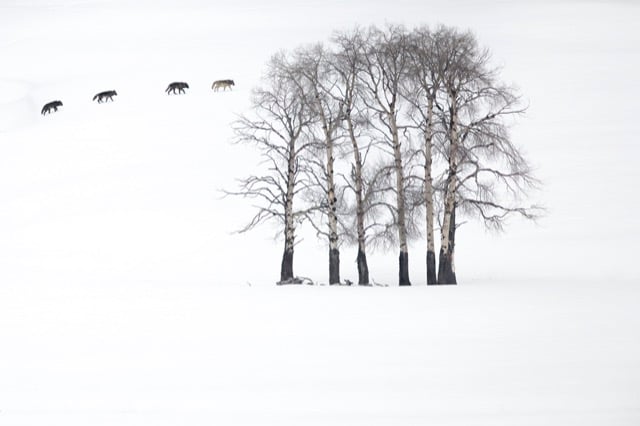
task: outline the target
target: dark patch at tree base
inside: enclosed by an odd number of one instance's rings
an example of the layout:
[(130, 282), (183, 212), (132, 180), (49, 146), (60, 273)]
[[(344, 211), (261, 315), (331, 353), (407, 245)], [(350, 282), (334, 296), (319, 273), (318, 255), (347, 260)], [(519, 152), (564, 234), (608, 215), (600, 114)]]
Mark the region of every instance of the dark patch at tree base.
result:
[(360, 249), (359, 248), (357, 258), (357, 264), (359, 280), (358, 283), (360, 285), (369, 285), (369, 274), (367, 260), (365, 252)]
[(438, 278), (437, 284), (442, 285), (453, 285), (457, 284), (455, 273), (452, 267), (451, 257), (449, 253), (444, 253), (441, 249), (439, 257), (439, 261)]
[(329, 284), (340, 284), (340, 255), (338, 249), (330, 249), (329, 254)]
[(314, 283), (310, 278), (304, 277), (294, 277), (284, 281), (280, 281), (275, 284), (280, 285), (300, 285), (304, 284), (309, 285), (314, 285)]
[(457, 284), (456, 276), (453, 267), (453, 255), (455, 247), (456, 225), (456, 205), (455, 203), (451, 215), (451, 221), (449, 231), (449, 250), (446, 252), (441, 249), (439, 255), (438, 284), (443, 285), (453, 285)]
[(428, 250), (426, 258), (427, 274), (427, 284), (430, 285), (437, 284), (436, 266), (435, 255), (434, 251)]
[(411, 285), (409, 278), (408, 256), (408, 252), (401, 251), (399, 257), (399, 286), (407, 286)]
[(281, 267), (281, 271), (280, 282), (288, 282), (294, 278), (293, 269), (293, 255), (294, 253), (292, 249), (285, 249), (282, 259)]

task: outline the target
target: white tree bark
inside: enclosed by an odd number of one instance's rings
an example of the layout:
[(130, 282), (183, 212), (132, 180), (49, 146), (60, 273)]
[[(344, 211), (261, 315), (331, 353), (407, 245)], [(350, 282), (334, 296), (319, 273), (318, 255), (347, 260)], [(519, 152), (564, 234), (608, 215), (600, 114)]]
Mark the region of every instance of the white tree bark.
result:
[(293, 203), (295, 184), (295, 165), (296, 157), (295, 140), (291, 140), (289, 147), (289, 152), (287, 164), (287, 183), (285, 207), (285, 245), (281, 269), (281, 282), (285, 282), (294, 279), (293, 266), (293, 258), (295, 239), (295, 227)]
[(330, 265), (329, 278), (329, 284), (336, 284), (340, 283), (339, 259), (338, 217), (337, 219), (337, 201), (335, 184), (334, 161), (334, 144), (332, 128), (330, 128), (323, 110), (321, 109), (321, 117), (325, 134), (326, 156), (327, 199), (328, 207), (329, 246)]
[(453, 260), (454, 257), (452, 236), (455, 231), (454, 214), (456, 196), (457, 178), (457, 159), (459, 146), (458, 123), (458, 107), (455, 91), (450, 88), (447, 88), (450, 106), (449, 108), (450, 116), (449, 130), (448, 171), (447, 181), (445, 190), (443, 223), (441, 230), (441, 243), (439, 261), (438, 284), (455, 284), (456, 282)]
[(408, 243), (406, 221), (405, 179), (401, 147), (396, 116), (396, 111), (392, 108), (388, 116), (391, 132), (394, 157), (394, 166), (396, 178), (396, 199), (398, 230), (398, 239), (400, 251), (399, 260), (399, 285), (410, 285), (408, 269)]
[(362, 156), (360, 150), (355, 134), (351, 117), (347, 118), (348, 133), (352, 146), (354, 158), (354, 180), (356, 204), (356, 225), (358, 248), (357, 262), (359, 278), (359, 284), (364, 285), (369, 285), (369, 276), (366, 255), (365, 224), (365, 215), (363, 189), (363, 178), (362, 174), (363, 164)]
[(427, 284), (435, 284), (437, 281), (435, 266), (434, 206), (434, 202), (433, 197), (434, 193), (432, 173), (432, 163), (433, 159), (432, 154), (433, 125), (434, 113), (434, 100), (429, 98), (427, 108), (427, 121), (424, 135), (425, 163), (424, 192), (425, 203), (427, 246)]

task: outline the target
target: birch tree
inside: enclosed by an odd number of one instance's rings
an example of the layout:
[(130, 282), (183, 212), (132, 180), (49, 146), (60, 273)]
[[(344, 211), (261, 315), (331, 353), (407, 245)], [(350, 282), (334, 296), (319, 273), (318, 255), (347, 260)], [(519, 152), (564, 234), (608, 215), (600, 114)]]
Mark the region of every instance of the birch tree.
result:
[(240, 232), (245, 232), (265, 222), (275, 221), (281, 231), (284, 241), (284, 247), (280, 271), (280, 283), (289, 283), (294, 281), (293, 263), (294, 249), (296, 241), (296, 225), (302, 221), (309, 212), (307, 208), (296, 207), (294, 203), (309, 185), (303, 154), (309, 147), (309, 142), (304, 139), (304, 129), (310, 124), (312, 117), (295, 80), (293, 80), (289, 62), (285, 54), (281, 53), (273, 56), (267, 65), (267, 72), (261, 87), (254, 89), (251, 101), (251, 116), (241, 116), (233, 125), (237, 142), (251, 144), (259, 150), (266, 172), (239, 179), (237, 191), (227, 191), (227, 194), (240, 196), (253, 200), (256, 213)]
[[(340, 284), (340, 248), (338, 218), (338, 193), (336, 179), (335, 165), (337, 145), (339, 141), (339, 130), (342, 121), (344, 108), (344, 101), (338, 88), (338, 78), (331, 65), (331, 54), (321, 43), (309, 47), (298, 49), (295, 54), (295, 76), (301, 93), (309, 111), (314, 116), (314, 123), (309, 126), (310, 139), (314, 141), (322, 154), (318, 156), (310, 156), (309, 162), (318, 166), (309, 170), (314, 184), (320, 189), (321, 199), (314, 203), (322, 217), (326, 218), (326, 228), (311, 218), (311, 223), (319, 234), (327, 238), (329, 249), (329, 284)], [(323, 161), (319, 159), (324, 157)]]
[(399, 285), (410, 285), (408, 255), (409, 224), (406, 197), (406, 148), (409, 144), (409, 140), (403, 137), (400, 122), (401, 84), (408, 70), (409, 60), (407, 52), (408, 34), (402, 26), (389, 26), (385, 32), (374, 27), (369, 29), (366, 52), (363, 56), (363, 67), (359, 80), (364, 89), (363, 101), (370, 112), (377, 119), (379, 134), (388, 147), (393, 159), (392, 168), (395, 180), (392, 190), (395, 196), (395, 204), (393, 208), (394, 226), (397, 230), (397, 236), (399, 247)]
[(450, 28), (441, 27), (435, 54), (444, 95), (441, 121), (446, 133), (446, 147), (443, 152), (448, 166), (445, 185), (443, 213), (438, 271), (438, 284), (456, 284), (454, 257), (456, 226), (456, 209), (463, 208), (465, 212), (478, 213), (486, 225), (499, 229), (507, 216), (517, 214), (529, 219), (535, 218), (539, 209), (535, 206), (526, 207), (510, 203), (506, 196), (511, 195), (517, 199), (536, 183), (529, 165), (509, 136), (505, 122), (509, 117), (521, 114), (523, 110), (513, 89), (499, 82), (497, 70), (490, 67), (490, 55), (488, 50), (480, 48), (473, 34), (469, 32), (462, 33)]
[[(240, 180), (240, 189), (232, 193), (256, 200), (257, 212), (244, 230), (274, 219), (280, 224), (285, 243), (281, 268), (281, 282), (292, 280), (296, 225), (307, 219), (329, 245), (329, 283), (340, 283), (340, 242), (355, 242), (357, 246), (358, 283), (369, 283), (366, 249), (379, 243), (399, 245), (399, 285), (409, 285), (408, 240), (419, 233), (417, 215), (424, 205), (424, 231), (426, 235), (427, 284), (455, 284), (455, 246), (458, 217), (478, 217), (487, 228), (500, 230), (512, 214), (535, 220), (542, 210), (523, 201), (530, 189), (538, 185), (530, 165), (509, 134), (509, 126), (524, 110), (516, 90), (500, 82), (498, 70), (490, 66), (489, 50), (480, 48), (474, 34), (442, 26), (433, 31), (424, 26), (409, 32), (403, 26), (391, 26), (333, 34), (333, 52), (319, 44), (296, 50), (293, 55), (278, 54), (269, 63), (265, 84), (254, 91), (251, 117), (241, 117), (234, 126), (238, 141), (256, 144), (262, 154), (268, 172)], [(436, 223), (440, 229), (440, 248), (436, 266)]]
[[(357, 247), (357, 255), (356, 259), (358, 274), (358, 284), (363, 285), (368, 285), (370, 281), (367, 254), (368, 235), (375, 231), (376, 222), (374, 218), (367, 223), (367, 217), (374, 212), (375, 188), (365, 178), (365, 163), (373, 145), (371, 140), (368, 136), (363, 134), (366, 130), (368, 119), (367, 113), (363, 110), (362, 97), (362, 87), (359, 83), (359, 75), (362, 69), (365, 40), (363, 32), (357, 29), (351, 33), (335, 33), (332, 40), (337, 47), (331, 61), (331, 66), (337, 77), (338, 82), (337, 87), (341, 94), (342, 106), (343, 131), (351, 148), (351, 170), (346, 180), (348, 188), (352, 191), (354, 198), (355, 239)], [(349, 228), (345, 234), (353, 234)]]
[(537, 219), (545, 210), (536, 205), (525, 205), (523, 201), (530, 190), (538, 187), (539, 182), (534, 176), (531, 165), (510, 136), (508, 122), (510, 118), (521, 115), (523, 111), (519, 98), (511, 87), (496, 84), (492, 72), (487, 80), (491, 84), (482, 86), (481, 95), (482, 103), (469, 110), (465, 120), (461, 120), (460, 142), (461, 148), (457, 184), (457, 205), (465, 214), (477, 216), (489, 230), (503, 230), (505, 222), (509, 216), (517, 215), (527, 219)]
[(461, 142), (459, 138), (459, 118), (461, 110), (465, 107), (465, 98), (472, 86), (476, 84), (485, 53), (479, 51), (473, 35), (469, 33), (462, 33), (446, 28), (440, 28), (443, 34), (437, 47), (438, 72), (441, 79), (445, 95), (446, 110), (443, 110), (442, 122), (446, 130), (446, 135), (448, 144), (445, 153), (448, 164), (444, 197), (444, 209), (441, 231), (441, 238), (438, 273), (438, 284), (457, 284), (454, 262), (454, 249), (455, 215), (458, 163), (461, 147)]
[(410, 61), (409, 70), (404, 89), (404, 96), (412, 107), (412, 116), (421, 136), (424, 175), (423, 176), (423, 201), (425, 208), (425, 222), (427, 243), (426, 258), (427, 284), (437, 284), (434, 225), (435, 221), (433, 168), (434, 154), (433, 146), (437, 131), (438, 120), (436, 107), (441, 85), (440, 77), (437, 66), (437, 58), (435, 54), (441, 33), (433, 33), (426, 27), (421, 27), (412, 31), (408, 47)]

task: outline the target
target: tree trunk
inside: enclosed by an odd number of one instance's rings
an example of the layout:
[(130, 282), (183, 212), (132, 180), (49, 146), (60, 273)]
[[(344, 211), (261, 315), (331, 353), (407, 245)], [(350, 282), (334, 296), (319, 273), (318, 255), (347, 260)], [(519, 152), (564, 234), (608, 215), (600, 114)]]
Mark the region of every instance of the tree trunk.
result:
[(335, 192), (334, 171), (333, 140), (325, 124), (327, 152), (327, 163), (326, 167), (328, 191), (327, 196), (328, 200), (328, 214), (329, 236), (330, 259), (329, 260), (330, 267), (329, 284), (339, 284), (340, 281), (338, 238), (337, 201)]
[(399, 285), (411, 285), (409, 277), (408, 260), (408, 248), (406, 222), (405, 198), (404, 187), (404, 173), (401, 150), (395, 114), (393, 109), (389, 115), (389, 121), (391, 126), (396, 176), (396, 196), (398, 220), (398, 233), (400, 249), (399, 264)]
[(329, 278), (329, 284), (339, 284), (340, 282), (339, 256), (338, 241), (337, 216), (336, 211), (336, 198), (334, 190), (333, 175), (333, 158), (330, 156), (330, 164), (327, 168), (331, 173), (329, 180), (330, 189), (328, 194), (329, 202), (329, 210), (328, 214), (329, 218), (329, 267), (330, 271)]
[(285, 282), (290, 281), (294, 278), (293, 269), (293, 255), (294, 253), (293, 248), (286, 247), (283, 254), (281, 266), (280, 278), (280, 282)]
[(451, 213), (449, 232), (449, 242), (447, 252), (441, 249), (440, 254), (438, 276), (438, 284), (457, 284), (457, 281), (455, 273), (454, 254), (455, 244), (455, 205)]
[(359, 247), (358, 252), (357, 258), (357, 262), (359, 281), (359, 285), (369, 285), (369, 274), (367, 262), (366, 254), (363, 247)]
[(433, 99), (428, 99), (427, 121), (427, 125), (424, 136), (425, 140), (425, 180), (424, 186), (426, 213), (426, 224), (427, 246), (426, 260), (427, 280), (428, 285), (437, 284), (435, 255), (434, 218), (433, 185), (432, 174), (432, 147), (433, 125)]
[(439, 260), (438, 281), (438, 285), (445, 285), (449, 284), (453, 285), (457, 284), (455, 274), (453, 270), (453, 262), (452, 253), (444, 252), (441, 248), (440, 253)]
[(289, 142), (289, 151), (287, 171), (287, 187), (285, 207), (285, 245), (281, 267), (281, 282), (289, 281), (294, 278), (293, 269), (293, 260), (295, 237), (295, 229), (293, 204), (295, 177), (295, 138)]
[(329, 284), (340, 284), (340, 255), (338, 249), (329, 249)]
[[(340, 265), (339, 256), (340, 256), (338, 246), (337, 223), (335, 212), (334, 210), (330, 215), (330, 219), (329, 221), (330, 225), (329, 248), (330, 248), (329, 265), (330, 272), (329, 279), (329, 284), (336, 284), (340, 283), (340, 274), (339, 263)], [(334, 205), (333, 209), (335, 209), (335, 202)]]
[(355, 134), (351, 117), (349, 115), (346, 120), (348, 125), (348, 130), (353, 149), (354, 159), (353, 177), (355, 185), (356, 207), (356, 221), (358, 248), (357, 262), (358, 272), (358, 283), (361, 285), (369, 285), (369, 276), (366, 253), (366, 247), (364, 217), (365, 217), (363, 195), (362, 158)]
[(335, 123), (327, 119), (322, 101), (322, 97), (315, 85), (318, 82), (312, 79), (314, 84), (316, 109), (322, 122), (322, 127), (324, 135), (326, 152), (326, 160), (325, 171), (327, 182), (327, 203), (328, 209), (327, 213), (328, 219), (329, 257), (329, 284), (340, 284), (340, 279), (339, 263), (338, 234), (337, 201), (335, 189), (334, 168), (334, 139), (333, 135), (335, 127)]
[(401, 251), (399, 257), (399, 286), (407, 286), (411, 285), (409, 278), (408, 257), (408, 252), (404, 251)]
[(455, 248), (456, 226), (456, 215), (457, 203), (454, 203), (454, 207), (452, 213), (450, 232), (450, 248), (449, 252), (450, 264), (450, 280), (452, 284), (457, 284), (457, 279), (455, 273)]
[(436, 271), (437, 273), (436, 266), (436, 259), (434, 250), (427, 250), (426, 256), (427, 278), (427, 285), (433, 285), (438, 283), (437, 278)]
[(453, 246), (454, 242), (452, 238), (455, 234), (455, 205), (457, 178), (458, 132), (457, 125), (458, 119), (457, 115), (458, 113), (456, 101), (456, 96), (454, 91), (449, 91), (450, 106), (449, 139), (449, 169), (445, 191), (445, 204), (443, 222), (441, 230), (441, 244), (439, 260), (438, 277), (438, 284), (456, 284), (456, 280), (453, 265)]
[(449, 197), (446, 195), (443, 223), (441, 231), (441, 240), (438, 270), (438, 284), (454, 284), (451, 282), (452, 274), (452, 261), (451, 256), (452, 252), (451, 248), (453, 244), (451, 240), (451, 229), (454, 224), (452, 223), (455, 218), (453, 216), (453, 203), (449, 201)]

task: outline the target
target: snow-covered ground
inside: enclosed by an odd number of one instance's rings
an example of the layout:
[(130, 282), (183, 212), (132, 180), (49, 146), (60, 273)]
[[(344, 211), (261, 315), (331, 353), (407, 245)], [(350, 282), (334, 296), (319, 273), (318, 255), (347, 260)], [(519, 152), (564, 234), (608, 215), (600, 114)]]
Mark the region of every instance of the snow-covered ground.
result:
[(0, 286), (0, 424), (9, 426), (164, 425), (392, 425), (485, 425), (632, 426), (640, 423), (640, 326), (638, 290), (633, 284), (607, 286), (558, 282), (525, 286), (484, 284), (437, 288), (256, 287), (130, 284), (22, 287)]
[[(364, 425), (640, 425), (640, 293), (635, 258), (640, 249), (637, 188), (640, 179), (635, 125), (640, 88), (639, 4), (627, 1), (491, 2), (452, 1), (239, 1), (220, 4), (202, 0), (0, 0), (0, 424), (9, 426), (113, 424)], [(333, 30), (384, 22), (414, 24), (445, 24), (474, 30), (530, 104), (529, 111), (512, 132), (537, 168), (545, 188), (532, 199), (548, 207), (548, 215), (536, 225), (514, 220), (505, 235), (486, 234), (473, 223), (462, 226), (455, 251), (460, 287), (275, 288), (282, 247), (270, 228), (243, 235), (230, 234), (252, 215), (241, 200), (221, 199), (219, 192), (255, 167), (255, 153), (230, 143), (230, 122), (243, 110), (269, 56), (279, 49), (327, 39)], [(326, 249), (310, 235), (296, 247), (295, 273), (327, 281)], [(371, 255), (371, 277), (379, 283), (396, 283), (397, 253)], [(424, 284), (423, 243), (417, 241), (410, 251), (411, 281)], [(342, 277), (355, 281), (355, 249), (342, 248)], [(187, 81), (191, 87), (184, 96), (167, 96), (163, 91), (171, 81)], [(213, 93), (210, 82), (226, 77), (237, 81), (233, 92)], [(98, 105), (90, 100), (96, 92), (117, 89), (115, 102)], [(65, 104), (58, 113), (41, 117), (42, 104), (59, 98)]]

